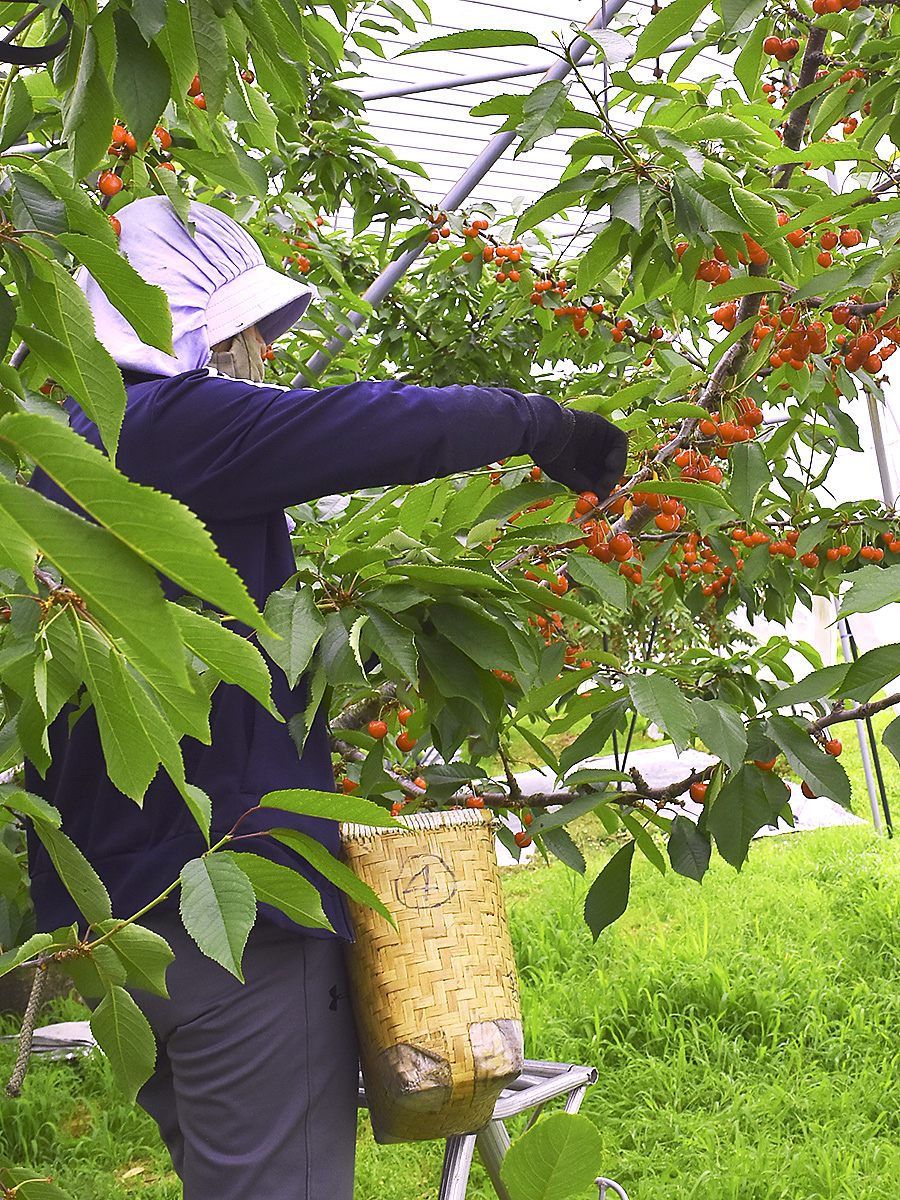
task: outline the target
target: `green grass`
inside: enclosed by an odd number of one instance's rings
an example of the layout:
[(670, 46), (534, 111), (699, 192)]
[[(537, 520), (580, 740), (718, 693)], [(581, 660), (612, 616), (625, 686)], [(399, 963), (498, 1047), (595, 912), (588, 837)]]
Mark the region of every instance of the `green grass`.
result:
[[(579, 915), (584, 892), (607, 855), (588, 826), (580, 838), (590, 866), (585, 880), (555, 864), (509, 870), (506, 887), (522, 987), (527, 1053), (532, 1057), (592, 1063), (601, 1077), (581, 1108), (601, 1130), (605, 1152), (598, 1169), (623, 1183), (632, 1200), (893, 1200), (900, 1168), (900, 845), (860, 825), (756, 841), (740, 875), (717, 859), (702, 887), (637, 861), (629, 912), (594, 944)], [(138, 1193), (150, 1200), (171, 1200), (181, 1194), (150, 1120), (121, 1102), (103, 1061), (34, 1065), (19, 1102), (0, 1098), (0, 1153), (51, 1175), (78, 1200), (98, 1200)], [(443, 1145), (375, 1146), (365, 1117), (361, 1121), (357, 1200), (436, 1200)], [(488, 1200), (494, 1192), (476, 1163), (468, 1195), (471, 1200)], [(12, 1049), (1, 1047), (0, 1071), (11, 1070)], [(852, 767), (851, 737), (846, 737), (845, 761)], [(75, 1016), (56, 1010), (46, 1020)]]

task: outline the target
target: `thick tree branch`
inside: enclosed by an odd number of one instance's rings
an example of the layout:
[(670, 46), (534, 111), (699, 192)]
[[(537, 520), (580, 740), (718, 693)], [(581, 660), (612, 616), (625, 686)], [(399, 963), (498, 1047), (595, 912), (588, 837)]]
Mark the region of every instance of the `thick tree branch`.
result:
[(831, 725), (847, 721), (863, 720), (887, 708), (900, 704), (900, 693), (896, 693), (882, 699), (868, 702), (849, 709), (845, 709), (838, 707), (818, 719), (807, 726), (808, 733), (814, 734), (823, 730)]

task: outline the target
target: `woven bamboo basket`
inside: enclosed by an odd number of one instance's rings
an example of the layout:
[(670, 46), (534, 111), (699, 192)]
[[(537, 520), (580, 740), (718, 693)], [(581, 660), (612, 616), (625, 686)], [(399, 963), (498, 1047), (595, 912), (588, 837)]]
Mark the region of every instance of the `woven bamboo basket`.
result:
[(382, 1142), (428, 1140), (476, 1130), (488, 1123), (500, 1091), (520, 1074), (523, 1063), (523, 1039), (518, 986), (496, 861), (491, 819), (477, 809), (402, 817), (404, 830), (385, 830), (349, 825), (342, 828), (345, 861), (382, 899), (396, 922), (396, 930), (374, 910), (351, 903), (357, 940), (347, 950), (367, 1095), (376, 1139)]

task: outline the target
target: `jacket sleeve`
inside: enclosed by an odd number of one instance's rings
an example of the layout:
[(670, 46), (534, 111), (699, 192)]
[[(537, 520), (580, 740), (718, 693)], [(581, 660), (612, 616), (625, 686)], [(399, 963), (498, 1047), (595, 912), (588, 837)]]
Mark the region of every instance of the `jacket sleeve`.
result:
[(187, 503), (201, 517), (238, 521), (326, 495), (370, 487), (418, 482), (476, 468), (503, 457), (540, 453), (551, 459), (569, 440), (573, 415), (548, 397), (474, 386), (428, 388), (391, 381), (370, 381), (323, 389), (283, 390), (196, 372), (160, 383), (149, 404), (140, 404), (123, 432), (145, 464), (148, 456), (158, 461), (160, 484)]

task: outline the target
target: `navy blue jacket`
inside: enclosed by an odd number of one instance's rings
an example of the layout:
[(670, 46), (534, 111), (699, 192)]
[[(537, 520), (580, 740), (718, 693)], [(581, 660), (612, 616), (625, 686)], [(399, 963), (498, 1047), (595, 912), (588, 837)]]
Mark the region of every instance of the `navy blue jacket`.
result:
[[(318, 390), (288, 390), (229, 379), (200, 370), (170, 378), (125, 373), (128, 399), (116, 463), (131, 480), (168, 492), (191, 508), (208, 528), (221, 554), (236, 568), (259, 606), (295, 572), (284, 508), (331, 494), (378, 486), (417, 482), (479, 467), (498, 458), (535, 452), (551, 459), (568, 440), (571, 418), (552, 400), (508, 390), (471, 387), (426, 388), (393, 382), (363, 382)], [(90, 710), (69, 731), (65, 712), (51, 730), (52, 763), (44, 780), (29, 766), (27, 785), (61, 809), (64, 829), (97, 869), (109, 889), (116, 915), (127, 917), (154, 898), (176, 878), (184, 862), (205, 850), (203, 839), (177, 790), (161, 770), (152, 782), (140, 808), (114, 788), (106, 774), (96, 722)], [(182, 741), (187, 779), (209, 793), (213, 807), (212, 837), (220, 837), (268, 791), (289, 788), (335, 789), (324, 713), (319, 713), (301, 758), (287, 730), (240, 688), (220, 683), (212, 698), (210, 746), (187, 737)], [(39, 930), (50, 930), (79, 919), (74, 904), (61, 884), (42, 845), (31, 846), (32, 889)], [(299, 870), (319, 886), (327, 915), (340, 937), (351, 934), (341, 893), (275, 839), (257, 838), (243, 845)], [(242, 825), (242, 832), (286, 825), (306, 831), (334, 853), (338, 851), (338, 823), (267, 810)], [(273, 669), (273, 699), (285, 719), (303, 708), (302, 686), (292, 693), (281, 670)], [(99, 447), (99, 432), (71, 399), (67, 403), (73, 429)], [(75, 506), (46, 476), (37, 471), (31, 485), (70, 509)], [(282, 913), (266, 913), (281, 925), (292, 926)]]

